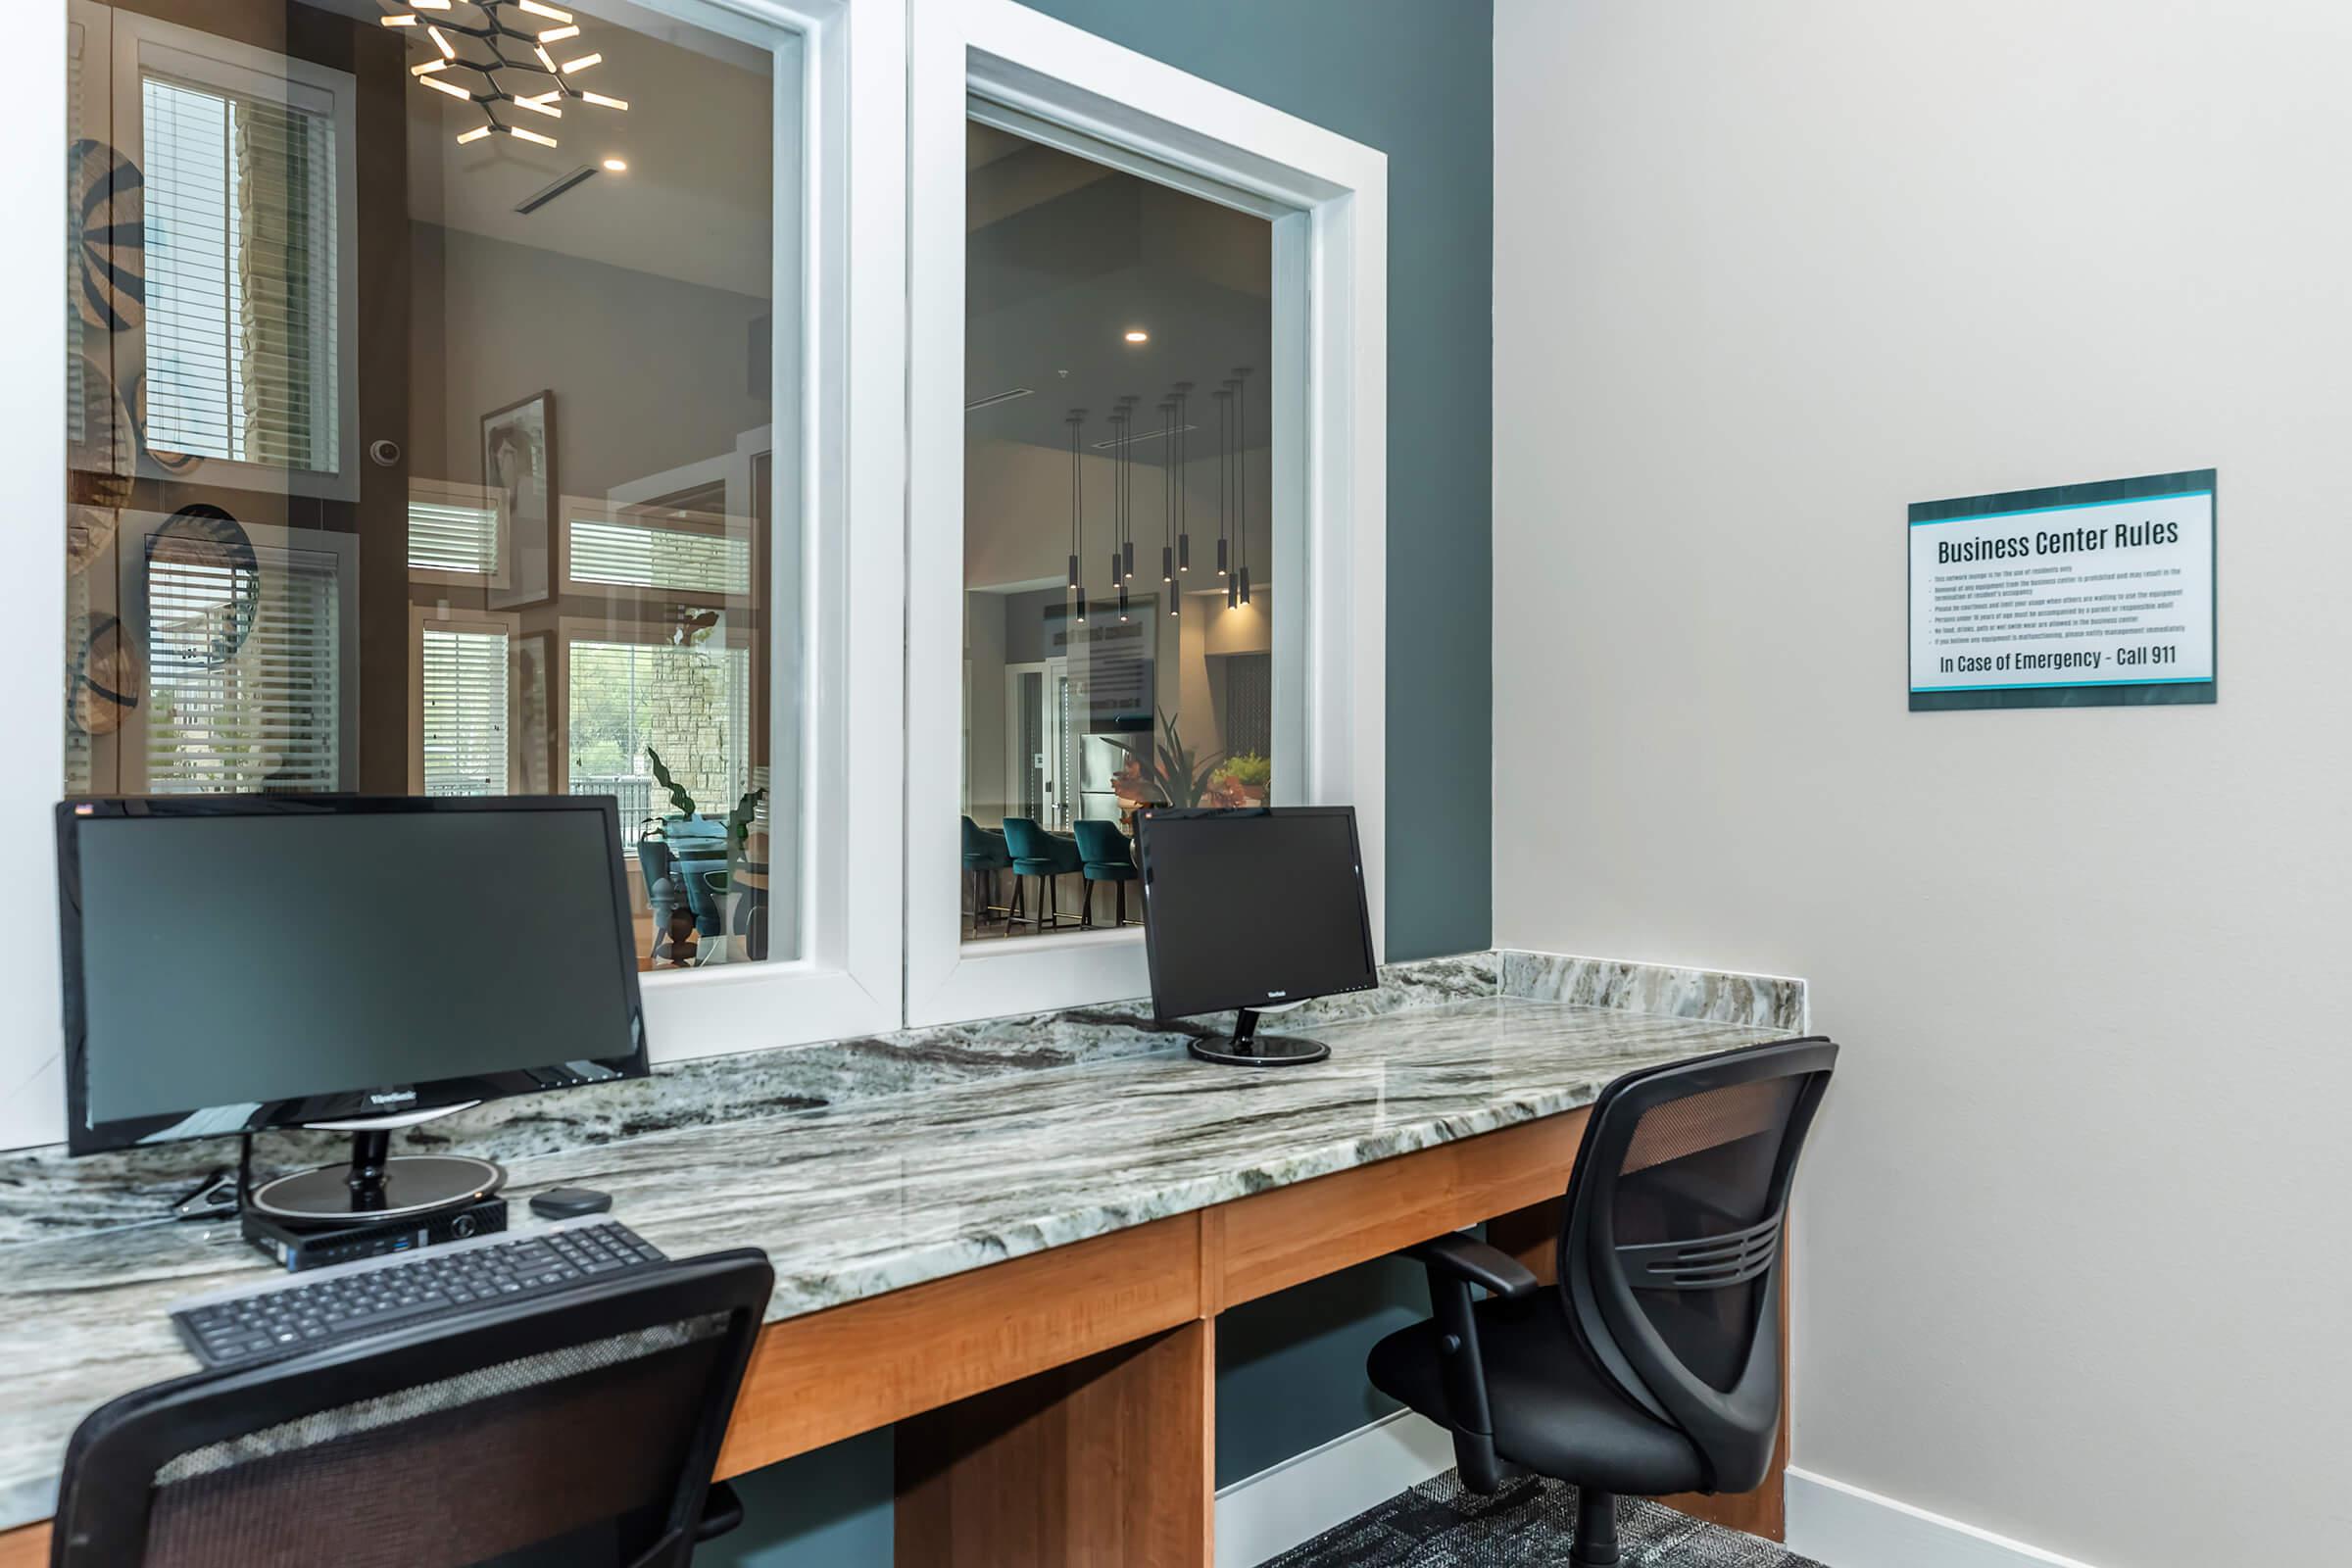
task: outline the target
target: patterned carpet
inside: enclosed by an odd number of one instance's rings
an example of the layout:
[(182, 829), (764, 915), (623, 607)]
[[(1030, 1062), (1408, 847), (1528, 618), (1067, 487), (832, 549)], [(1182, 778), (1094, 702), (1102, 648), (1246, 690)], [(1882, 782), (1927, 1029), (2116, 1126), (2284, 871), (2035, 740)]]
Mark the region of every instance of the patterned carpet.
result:
[[(1269, 1562), (1265, 1568), (1544, 1568), (1567, 1562), (1576, 1519), (1576, 1490), (1550, 1481), (1522, 1480), (1490, 1498), (1464, 1493), (1450, 1472), (1404, 1493)], [(1645, 1500), (1620, 1499), (1617, 1509), (1622, 1568), (1822, 1568), (1764, 1540), (1698, 1522)]]

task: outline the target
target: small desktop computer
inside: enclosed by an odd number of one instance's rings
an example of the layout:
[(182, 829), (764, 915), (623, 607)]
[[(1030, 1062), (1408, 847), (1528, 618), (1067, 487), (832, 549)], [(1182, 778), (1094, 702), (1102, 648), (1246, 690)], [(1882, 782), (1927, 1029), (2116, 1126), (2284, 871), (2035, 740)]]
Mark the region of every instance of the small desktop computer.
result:
[(69, 1146), (76, 1153), (295, 1127), (350, 1132), (350, 1163), (278, 1178), (242, 1196), (248, 1236), (293, 1268), (504, 1228), (503, 1170), (465, 1154), (390, 1155), (392, 1132), (492, 1099), (646, 1075), (649, 1069), (617, 808), (611, 797), (403, 798), (224, 796), (68, 801), (57, 808)]
[(1160, 1021), (1231, 1009), (1239, 1014), (1232, 1035), (1192, 1040), (1192, 1054), (1217, 1063), (1262, 1067), (1301, 1064), (1328, 1057), (1328, 1047), (1314, 1040), (1257, 1034), (1258, 1018), (1319, 997), (1374, 989), (1378, 981), (1352, 807), (1286, 807), (1223, 810), (1153, 808), (1138, 812), (1136, 828), (1154, 1012)]

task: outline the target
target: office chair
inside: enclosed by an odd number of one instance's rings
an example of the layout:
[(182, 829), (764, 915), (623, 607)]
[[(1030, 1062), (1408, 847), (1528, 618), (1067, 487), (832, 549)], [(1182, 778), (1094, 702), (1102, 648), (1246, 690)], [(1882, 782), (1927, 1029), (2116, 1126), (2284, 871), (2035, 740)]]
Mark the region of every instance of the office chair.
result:
[[(1084, 861), (1075, 841), (1050, 833), (1032, 818), (1008, 815), (1002, 821), (1016, 884), (1016, 904), (1021, 880), (1034, 876), (1041, 880), (1040, 896), (1026, 920), (1042, 928), (1062, 923), (1057, 909), (1057, 882), (1061, 876), (1080, 873)], [(1008, 915), (1008, 924), (1024, 918)]]
[[(982, 829), (967, 813), (961, 816), (961, 864), (971, 878), (975, 933), (985, 924), (993, 907), (996, 872), (1011, 867), (1012, 861), (1004, 833)], [(1009, 919), (1014, 910), (1008, 906), (1004, 911)]]
[[(1487, 1494), (1498, 1490), (1505, 1464), (1580, 1487), (1575, 1565), (1592, 1568), (1618, 1563), (1614, 1495), (1748, 1492), (1765, 1479), (1778, 1432), (1783, 1381), (1778, 1331), (1785, 1210), (1798, 1154), (1838, 1054), (1835, 1043), (1817, 1037), (1749, 1048), (1630, 1074), (1608, 1085), (1594, 1104), (1566, 1191), (1553, 1290), (1513, 1257), (1467, 1234), (1449, 1235), (1405, 1250), (1427, 1267), (1435, 1318), (1383, 1339), (1369, 1356), (1373, 1385), (1451, 1430), (1463, 1487)], [(1471, 1285), (1489, 1293), (1473, 1306)]]
[(92, 1412), (69, 1444), (53, 1537), (51, 1568), (687, 1568), (696, 1542), (739, 1522), (742, 1508), (710, 1479), (773, 1281), (764, 1255), (745, 1250), (690, 1259), (512, 1306), (501, 1303), (256, 1367), (195, 1375), (128, 1394)]
[(1110, 881), (1116, 888), (1115, 925), (1127, 925), (1125, 886), (1139, 877), (1131, 842), (1116, 822), (1083, 818), (1072, 825), (1081, 859), (1086, 903), (1081, 924), (1092, 925), (1092, 886), (1098, 882)]

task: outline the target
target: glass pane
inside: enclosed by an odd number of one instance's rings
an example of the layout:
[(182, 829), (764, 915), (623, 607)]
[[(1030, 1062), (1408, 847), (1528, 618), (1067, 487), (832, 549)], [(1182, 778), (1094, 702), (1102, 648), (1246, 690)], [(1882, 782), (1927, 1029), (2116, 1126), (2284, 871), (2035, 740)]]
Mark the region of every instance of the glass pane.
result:
[(52, 0), (69, 8), (70, 188), (64, 237), (69, 449), (65, 791), (77, 794), (360, 791), (380, 794), (608, 794), (618, 799), (643, 966), (709, 965), (798, 954), (801, 693), (775, 690), (770, 672), (803, 668), (796, 494), (800, 172), (776, 147), (798, 147), (800, 40), (716, 7), (564, 0), (563, 23), (508, 0), (270, 0), (229, 7), (203, 0)]
[(1272, 230), (1266, 220), (974, 120), (967, 123), (964, 920), (966, 936), (1042, 935), (1141, 917), (1140, 900), (1129, 896), (1131, 818), (1143, 804), (1236, 807), (1265, 802), (1272, 779), (1271, 466)]

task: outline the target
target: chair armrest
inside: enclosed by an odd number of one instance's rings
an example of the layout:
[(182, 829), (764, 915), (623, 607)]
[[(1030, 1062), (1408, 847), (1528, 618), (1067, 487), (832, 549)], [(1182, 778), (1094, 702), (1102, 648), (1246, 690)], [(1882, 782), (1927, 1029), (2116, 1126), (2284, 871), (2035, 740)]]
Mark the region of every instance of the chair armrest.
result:
[(1500, 1490), (1501, 1465), (1494, 1446), (1493, 1419), (1470, 1289), (1474, 1284), (1505, 1299), (1527, 1298), (1540, 1287), (1534, 1274), (1506, 1253), (1465, 1233), (1453, 1233), (1405, 1249), (1401, 1253), (1426, 1267), (1434, 1316), (1440, 1331), (1441, 1376), (1460, 1479), (1468, 1492), (1491, 1495)]
[(693, 1541), (699, 1544), (732, 1532), (744, 1522), (745, 1508), (738, 1494), (727, 1482), (712, 1482), (708, 1490), (701, 1517), (693, 1533)]
[(1534, 1293), (1541, 1285), (1535, 1274), (1509, 1254), (1466, 1233), (1453, 1233), (1405, 1249), (1402, 1254), (1422, 1263), (1433, 1271), (1479, 1286), (1492, 1294), (1506, 1298), (1519, 1298)]

